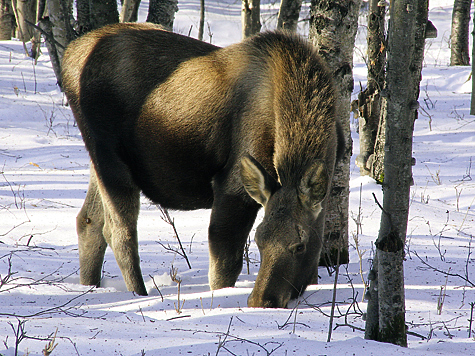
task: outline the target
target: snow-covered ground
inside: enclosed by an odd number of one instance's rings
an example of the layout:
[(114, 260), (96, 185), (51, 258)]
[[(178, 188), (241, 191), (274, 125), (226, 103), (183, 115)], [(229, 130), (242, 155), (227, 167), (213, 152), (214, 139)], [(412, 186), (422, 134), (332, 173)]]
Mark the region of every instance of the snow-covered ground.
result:
[[(439, 31), (438, 37), (427, 41), (420, 99), (421, 111), (414, 131), (414, 185), (412, 189), (405, 269), (407, 322), (410, 335), (408, 349), (364, 340), (362, 313), (366, 309), (358, 255), (353, 240), (348, 268), (341, 268), (337, 293), (338, 310), (331, 341), (327, 342), (333, 278), (325, 269), (320, 269), (321, 283), (308, 289), (299, 301), (295, 301), (286, 309), (248, 309), (246, 302), (258, 270), (258, 252), (254, 243), (251, 247), (250, 275), (245, 265), (236, 287), (210, 292), (207, 283), (207, 230), (209, 211), (171, 212), (192, 266), (191, 271), (183, 258), (171, 251), (178, 245), (171, 228), (161, 219), (159, 210), (144, 199), (139, 224), (142, 269), (150, 293), (149, 297), (139, 297), (126, 290), (112, 252), (108, 250), (104, 267), (104, 288), (92, 289), (78, 284), (78, 256), (75, 219), (86, 193), (88, 182), (88, 156), (70, 110), (57, 86), (45, 47), (36, 65), (23, 52), (22, 44), (17, 41), (0, 41), (0, 355), (14, 355), (17, 341), (19, 354), (42, 355), (48, 338), (56, 332), (57, 346), (52, 355), (381, 355), (475, 355), (475, 321), (469, 339), (470, 311), (475, 299), (475, 227), (473, 207), (475, 200), (475, 117), (469, 115), (471, 83), (469, 67), (450, 68), (448, 41), (453, 0), (430, 0), (430, 17)], [(381, 187), (368, 178), (361, 177), (353, 162), (359, 150), (358, 135), (354, 133), (354, 154), (351, 171), (350, 236), (357, 235), (355, 220), (360, 216), (363, 231), (358, 234), (364, 279), (369, 269), (373, 243), (378, 235), (380, 211), (374, 202), (372, 192), (382, 201)], [(227, 45), (240, 40), (240, 3), (227, 0), (208, 0), (206, 14), (209, 27), (204, 39), (219, 45)], [(196, 35), (199, 1), (182, 0), (175, 22), (177, 32)], [(362, 16), (355, 54), (355, 95), (366, 79), (366, 71), (362, 55), (365, 45), (365, 20)], [(271, 30), (278, 6), (263, 4), (263, 24)], [(176, 269), (181, 282), (180, 292), (170, 277), (171, 267)], [(148, 3), (143, 1), (140, 18), (145, 19)]]

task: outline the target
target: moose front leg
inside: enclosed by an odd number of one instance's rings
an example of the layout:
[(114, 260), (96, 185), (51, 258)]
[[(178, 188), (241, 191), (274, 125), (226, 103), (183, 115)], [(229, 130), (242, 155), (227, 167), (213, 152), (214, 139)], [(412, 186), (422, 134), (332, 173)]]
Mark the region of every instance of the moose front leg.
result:
[(243, 261), (243, 254), (246, 241), (254, 222), (258, 210), (258, 206), (252, 206), (245, 204), (239, 197), (226, 196), (222, 197), (216, 197), (213, 205), (209, 229), (209, 285), (212, 290), (228, 287), (233, 287), (242, 269)]

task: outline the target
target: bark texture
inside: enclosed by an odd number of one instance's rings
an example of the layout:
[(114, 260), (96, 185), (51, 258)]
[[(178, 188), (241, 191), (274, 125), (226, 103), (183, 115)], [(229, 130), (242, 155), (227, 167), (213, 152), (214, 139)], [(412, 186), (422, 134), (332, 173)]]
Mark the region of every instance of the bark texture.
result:
[(260, 0), (242, 0), (242, 13), (241, 17), (242, 25), (242, 37), (243, 39), (251, 36), (256, 33), (260, 32), (261, 27), (260, 18)]
[(455, 0), (452, 15), (451, 38), (451, 53), (450, 64), (451, 66), (464, 65), (470, 65), (469, 48), (469, 33), (470, 11), (472, 0)]
[(123, 1), (121, 9), (119, 16), (119, 21), (122, 22), (136, 22), (138, 18), (138, 11), (140, 4), (141, 0), (123, 0)]
[(296, 32), (300, 13), (302, 4), (302, 0), (282, 0), (279, 11), (278, 18), (277, 28), (279, 29), (293, 31), (291, 32)]
[(358, 109), (359, 113), (358, 117), (360, 148), (360, 153), (356, 159), (356, 164), (360, 169), (360, 175), (371, 175), (374, 150), (377, 135), (381, 109), (381, 98), (380, 94), (384, 86), (385, 76), (386, 51), (385, 30), (385, 17), (386, 7), (381, 4), (379, 0), (370, 0), (369, 4), (367, 40), (368, 50), (367, 69), (368, 67), (368, 81), (367, 88), (358, 95)]
[(173, 26), (175, 14), (178, 10), (178, 0), (150, 0), (149, 5), (149, 10), (147, 18), (147, 22), (151, 22), (162, 26), (169, 31), (173, 31)]
[(105, 25), (119, 22), (119, 15), (117, 7), (117, 0), (77, 0), (76, 4), (77, 10), (77, 19), (80, 35), (84, 34), (90, 31), (101, 27)]
[[(408, 0), (394, 0), (391, 5), (388, 45), (388, 60), (386, 78), (387, 80), (384, 111), (385, 121), (384, 168), (383, 192), (384, 196), (379, 236), (375, 244), (377, 248), (375, 260), (377, 264), (371, 275), (376, 275), (377, 283), (371, 286), (369, 292), (370, 301), (376, 292), (378, 296), (378, 307), (376, 311), (373, 303), (368, 306), (367, 327), (365, 337), (402, 346), (407, 346), (405, 321), (404, 284), (403, 261), (409, 208), (410, 190), (412, 183), (412, 142), (414, 122), (417, 117), (419, 87), (421, 74), (428, 4), (427, 0), (412, 1)], [(378, 322), (377, 328), (374, 321)]]
[[(475, 115), (475, 80), (472, 79), (472, 85), (471, 102), (470, 115)], [(475, 46), (472, 46), (472, 58), (474, 58), (475, 54)], [(475, 68), (474, 61), (472, 61), (472, 75), (474, 74)], [(475, 30), (472, 34), (473, 39), (472, 40), (473, 42), (471, 43), (475, 43)], [(475, 19), (474, 21), (474, 27), (475, 25)]]
[(205, 11), (205, 0), (200, 0), (200, 19), (198, 33), (198, 38), (199, 40), (203, 40), (204, 29)]
[(56, 79), (57, 79), (57, 83), (60, 87), (62, 86), (61, 71), (61, 64), (56, 44), (55, 42), (51, 40), (53, 38), (52, 27), (51, 21), (47, 18), (39, 20), (39, 26), (47, 35), (46, 44), (52, 65)]
[(28, 25), (26, 21), (33, 23), (35, 23), (36, 17), (36, 0), (12, 0), (12, 3), (17, 24), (17, 38), (24, 42), (27, 42), (34, 36), (35, 32), (34, 28), (32, 26)]
[[(48, 0), (47, 3), (49, 15), (49, 19), (51, 23), (51, 30), (54, 40), (60, 44), (55, 46), (58, 58), (60, 63), (63, 56), (64, 51), (67, 46), (75, 37), (75, 36), (70, 19), (72, 15), (72, 0)], [(57, 83), (61, 83), (60, 78)]]
[(352, 152), (352, 142), (350, 128), (350, 100), (354, 84), (353, 79), (353, 52), (358, 22), (358, 17), (361, 0), (340, 0), (322, 1), (312, 0), (310, 10), (310, 21), (309, 38), (320, 54), (326, 61), (334, 75), (337, 95), (337, 115), (344, 133), (346, 144), (346, 149), (342, 159), (337, 165), (333, 178), (331, 195), (329, 199), (325, 227), (325, 235), (321, 263), (325, 265), (336, 265), (338, 251), (340, 251), (340, 264), (348, 263), (348, 220), (349, 198), (349, 176), (350, 160)]
[(10, 40), (14, 34), (15, 22), (15, 17), (13, 11), (12, 4), (12, 0), (0, 0), (0, 40)]

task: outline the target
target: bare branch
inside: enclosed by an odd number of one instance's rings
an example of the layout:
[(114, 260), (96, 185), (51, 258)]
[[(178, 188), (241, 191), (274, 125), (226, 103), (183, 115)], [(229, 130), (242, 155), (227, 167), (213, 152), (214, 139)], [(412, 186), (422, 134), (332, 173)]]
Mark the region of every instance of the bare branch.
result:
[(186, 261), (188, 265), (189, 269), (192, 269), (191, 265), (185, 251), (183, 247), (179, 236), (174, 222), (174, 219), (171, 218), (169, 214), (168, 209), (159, 206), (159, 208), (162, 214), (162, 220), (164, 221), (171, 226), (178, 241), (181, 251), (180, 255), (185, 258)]
[(466, 276), (459, 275), (461, 274), (446, 272), (441, 270), (436, 267), (433, 266), (428, 263), (417, 254), (417, 252), (413, 251), (412, 251), (419, 259), (423, 264), (434, 271), (444, 274), (444, 275), (456, 277), (460, 278), (469, 284), (473, 287), (475, 287), (475, 283), (471, 282)]

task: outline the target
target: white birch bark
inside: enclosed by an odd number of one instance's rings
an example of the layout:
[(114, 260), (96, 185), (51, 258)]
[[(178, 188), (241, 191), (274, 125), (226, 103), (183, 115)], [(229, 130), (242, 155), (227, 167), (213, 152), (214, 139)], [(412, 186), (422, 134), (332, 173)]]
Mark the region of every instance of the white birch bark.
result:
[[(350, 161), (352, 152), (352, 143), (350, 127), (350, 101), (353, 88), (353, 54), (355, 39), (358, 23), (358, 17), (361, 0), (336, 1), (336, 0), (324, 2), (312, 0), (310, 11), (311, 16), (309, 34), (309, 38), (320, 54), (326, 61), (334, 75), (337, 97), (336, 105), (338, 118), (342, 126), (346, 142), (346, 149), (342, 160), (336, 166), (332, 186), (333, 184), (326, 215), (325, 236), (324, 247), (322, 253), (322, 263), (330, 265), (336, 264), (338, 251), (340, 251), (340, 264), (348, 263), (348, 226)], [(327, 261), (324, 256), (328, 256)]]

